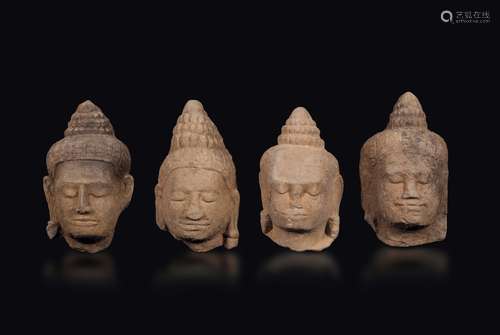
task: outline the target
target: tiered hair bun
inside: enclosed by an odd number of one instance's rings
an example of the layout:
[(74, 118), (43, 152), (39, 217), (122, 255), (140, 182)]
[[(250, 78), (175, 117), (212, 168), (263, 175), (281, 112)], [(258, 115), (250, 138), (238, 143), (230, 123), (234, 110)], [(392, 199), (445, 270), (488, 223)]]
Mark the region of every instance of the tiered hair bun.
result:
[(65, 137), (51, 146), (47, 155), (46, 161), (49, 174), (52, 176), (58, 163), (66, 161), (77, 160), (92, 160), (108, 162), (112, 164), (117, 175), (121, 176), (130, 172), (131, 161), (130, 154), (127, 147), (119, 140), (115, 136), (113, 128), (109, 120), (97, 105), (88, 100), (79, 105), (73, 114), (64, 133)]
[(282, 128), (281, 134), (278, 138), (278, 144), (302, 145), (307, 146), (324, 148), (324, 142), (320, 136), (320, 131), (316, 126), (316, 124), (306, 109), (302, 107), (296, 107)]
[(196, 100), (189, 100), (186, 104), (181, 115), (178, 118), (177, 123), (173, 131), (173, 136), (171, 142), (170, 153), (180, 149), (192, 147), (212, 149), (226, 150), (223, 140), (217, 128), (208, 116), (201, 103)]
[(409, 92), (405, 92), (397, 101), (393, 108), (393, 111), (390, 115), (390, 119), (386, 129), (411, 128), (418, 128), (427, 129), (426, 116), (418, 99), (413, 93)]

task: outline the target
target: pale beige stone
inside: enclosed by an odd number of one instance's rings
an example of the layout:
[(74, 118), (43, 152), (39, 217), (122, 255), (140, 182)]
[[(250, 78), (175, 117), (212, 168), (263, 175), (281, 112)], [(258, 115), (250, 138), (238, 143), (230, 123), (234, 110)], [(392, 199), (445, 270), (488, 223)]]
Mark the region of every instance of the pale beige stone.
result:
[(370, 138), (362, 147), (360, 161), (362, 204), (365, 214), (365, 219), (374, 230), (381, 241), (392, 246), (414, 246), (442, 240), (446, 237), (447, 223), (448, 153), (445, 141), (438, 135), (427, 128), (426, 116), (417, 98), (411, 92), (406, 92), (399, 99), (395, 105), (386, 129)]
[(97, 106), (87, 100), (79, 105), (68, 124), (64, 138), (52, 145), (47, 155), (46, 161), (49, 175), (44, 177), (43, 184), (50, 215), (47, 231), (49, 238), (53, 238), (60, 232), (70, 247), (80, 251), (95, 253), (108, 247), (112, 240), (119, 215), (131, 200), (134, 184), (133, 177), (129, 174), (131, 161), (127, 147), (115, 137), (113, 128), (109, 120)]
[(292, 113), (282, 128), (281, 134), (278, 138), (278, 144), (267, 150), (261, 157), (259, 179), (263, 209), (261, 213), (261, 226), (263, 233), (279, 245), (297, 251), (314, 250), (318, 251), (330, 246), (339, 233), (339, 208), (343, 191), (343, 181), (336, 158), (324, 148), (324, 142), (320, 136), (320, 131), (305, 108), (298, 107)]
[(176, 239), (181, 240), (193, 251), (202, 252), (210, 250), (222, 245), (229, 249), (236, 247), (238, 243), (239, 233), (237, 227), (240, 197), (237, 189), (235, 168), (231, 156), (225, 147), (223, 140), (217, 128), (208, 116), (201, 103), (195, 100), (190, 100), (186, 104), (173, 131), (170, 150), (160, 169), (158, 183), (155, 188), (156, 206), (156, 221), (160, 229), (169, 231)]

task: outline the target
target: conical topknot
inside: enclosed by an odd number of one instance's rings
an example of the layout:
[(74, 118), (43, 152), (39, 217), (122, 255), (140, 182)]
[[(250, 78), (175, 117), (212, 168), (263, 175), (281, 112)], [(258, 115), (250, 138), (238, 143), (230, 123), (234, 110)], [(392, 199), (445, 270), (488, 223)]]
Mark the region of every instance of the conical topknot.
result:
[(389, 122), (386, 129), (405, 128), (423, 128), (427, 129), (426, 116), (418, 99), (412, 92), (406, 92), (400, 96), (398, 100), (394, 106), (393, 111), (390, 116)]
[(302, 107), (296, 107), (282, 128), (281, 134), (278, 138), (278, 144), (285, 144), (302, 145), (316, 147), (324, 147), (324, 142), (320, 136), (320, 131), (316, 126), (316, 124), (306, 109)]
[(182, 113), (179, 117), (173, 131), (173, 135), (171, 143), (170, 152), (180, 149), (189, 147), (194, 148), (202, 148), (225, 149), (223, 140), (215, 124), (211, 121), (203, 107), (203, 106), (198, 100), (189, 100), (184, 107)]
[(68, 127), (64, 133), (65, 137), (75, 135), (92, 134), (109, 135), (114, 136), (114, 130), (108, 118), (103, 113), (99, 107), (94, 104), (89, 100), (87, 100), (80, 104), (79, 104), (76, 110), (71, 117), (70, 121), (68, 123)]

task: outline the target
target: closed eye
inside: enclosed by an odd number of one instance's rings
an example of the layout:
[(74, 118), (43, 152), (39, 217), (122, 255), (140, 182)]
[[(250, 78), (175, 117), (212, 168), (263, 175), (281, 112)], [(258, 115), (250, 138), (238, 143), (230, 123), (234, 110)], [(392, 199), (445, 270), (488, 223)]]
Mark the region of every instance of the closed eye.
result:
[(417, 176), (417, 182), (421, 184), (428, 184), (430, 182), (430, 178), (431, 179), (429, 174), (422, 173)]
[(172, 201), (183, 201), (187, 198), (186, 197), (185, 193), (181, 192), (174, 192), (170, 195), (169, 199)]
[(112, 193), (112, 187), (107, 185), (98, 185), (91, 187), (91, 188), (89, 192), (92, 196), (97, 197), (103, 197), (108, 195)]
[(317, 196), (319, 195), (321, 191), (321, 187), (320, 184), (312, 184), (308, 186), (306, 191), (309, 195), (313, 196)]
[(62, 188), (62, 193), (63, 193), (65, 197), (73, 198), (77, 196), (78, 192), (78, 190), (74, 187), (69, 187), (67, 186)]
[(288, 186), (286, 184), (280, 183), (278, 183), (273, 185), (273, 190), (280, 194), (284, 194), (288, 192), (289, 190)]
[(217, 194), (214, 192), (204, 192), (206, 193), (202, 193), (202, 197), (201, 197), (204, 202), (209, 203), (215, 202), (217, 199)]
[(402, 183), (404, 180), (403, 176), (399, 174), (389, 174), (388, 177), (389, 182), (394, 183)]

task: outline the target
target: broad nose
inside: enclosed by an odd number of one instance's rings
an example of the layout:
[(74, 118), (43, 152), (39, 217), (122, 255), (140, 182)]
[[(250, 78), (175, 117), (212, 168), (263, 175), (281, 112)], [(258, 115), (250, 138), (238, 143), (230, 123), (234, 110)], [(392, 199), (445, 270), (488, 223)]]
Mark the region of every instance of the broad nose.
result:
[(191, 196), (188, 207), (186, 210), (186, 217), (191, 220), (199, 220), (203, 217), (203, 213), (200, 202), (200, 196), (195, 194)]
[(296, 208), (302, 208), (301, 197), (302, 199), (302, 188), (299, 186), (301, 185), (295, 185), (291, 187), (290, 192), (290, 203), (291, 207)]
[(412, 179), (409, 179), (404, 182), (403, 198), (406, 199), (418, 199), (419, 197), (419, 195), (417, 189), (416, 181)]
[(89, 196), (86, 188), (84, 185), (80, 185), (79, 189), (78, 202), (77, 213), (80, 214), (87, 214), (91, 212), (91, 209), (89, 201)]

